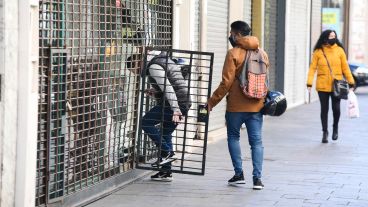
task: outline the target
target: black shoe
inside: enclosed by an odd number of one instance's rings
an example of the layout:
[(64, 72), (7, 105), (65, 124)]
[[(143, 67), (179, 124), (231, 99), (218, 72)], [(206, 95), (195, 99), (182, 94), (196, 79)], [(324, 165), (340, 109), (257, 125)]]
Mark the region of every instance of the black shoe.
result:
[(228, 179), (228, 184), (231, 185), (241, 184), (245, 184), (244, 176), (242, 172), (240, 175), (234, 175), (229, 181)]
[(338, 138), (338, 131), (339, 130), (335, 129), (334, 128), (332, 136), (332, 140), (336, 141)]
[(167, 163), (172, 162), (177, 159), (173, 157), (175, 154), (173, 151), (168, 152), (164, 151), (162, 151), (163, 153), (161, 155), (162, 160), (161, 161), (159, 164), (159, 165), (163, 165)]
[(257, 178), (253, 180), (253, 189), (256, 190), (261, 190), (265, 187), (264, 186), (260, 178)]
[(151, 176), (151, 179), (155, 181), (170, 182), (172, 182), (173, 178), (172, 173), (170, 172), (161, 172), (161, 171), (157, 173), (156, 174)]
[(162, 151), (161, 154), (160, 158), (158, 158), (155, 162), (151, 164), (152, 167), (156, 167), (161, 166), (167, 163), (172, 162), (176, 160), (176, 158), (172, 157), (176, 154), (172, 151), (168, 152), (166, 151)]
[(328, 143), (328, 133), (326, 130), (324, 133), (323, 131), (322, 143)]

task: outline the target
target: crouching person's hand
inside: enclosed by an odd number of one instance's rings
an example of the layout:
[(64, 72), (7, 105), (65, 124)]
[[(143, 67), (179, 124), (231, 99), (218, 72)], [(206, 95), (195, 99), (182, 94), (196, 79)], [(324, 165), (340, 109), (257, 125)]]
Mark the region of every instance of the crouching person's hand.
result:
[(180, 110), (175, 110), (173, 114), (172, 120), (174, 123), (179, 124), (181, 122), (182, 118), (182, 112), (181, 114)]

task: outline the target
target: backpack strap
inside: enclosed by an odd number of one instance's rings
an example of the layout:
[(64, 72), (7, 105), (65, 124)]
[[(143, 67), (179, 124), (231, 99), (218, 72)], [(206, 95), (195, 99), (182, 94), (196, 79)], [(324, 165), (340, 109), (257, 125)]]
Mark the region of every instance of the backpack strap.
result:
[(250, 54), (249, 50), (245, 50), (246, 52), (245, 56), (244, 63), (243, 67), (239, 75), (238, 74), (238, 79), (241, 85), (243, 85), (247, 83), (248, 82), (248, 78), (246, 74), (248, 73), (248, 65), (247, 63), (249, 62)]

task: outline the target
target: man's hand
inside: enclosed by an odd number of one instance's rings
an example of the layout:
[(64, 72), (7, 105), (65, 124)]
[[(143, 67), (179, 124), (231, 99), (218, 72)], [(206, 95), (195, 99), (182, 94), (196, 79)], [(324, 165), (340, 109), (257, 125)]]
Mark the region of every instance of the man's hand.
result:
[(172, 121), (177, 124), (179, 124), (181, 122), (182, 112), (181, 114), (180, 110), (176, 110), (176, 112), (175, 110), (173, 114)]

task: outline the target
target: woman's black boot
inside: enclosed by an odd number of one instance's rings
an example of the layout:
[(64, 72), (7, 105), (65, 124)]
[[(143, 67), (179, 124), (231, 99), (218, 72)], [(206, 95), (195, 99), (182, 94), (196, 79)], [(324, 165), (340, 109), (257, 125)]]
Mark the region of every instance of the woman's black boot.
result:
[(336, 128), (334, 127), (333, 129), (332, 140), (336, 141), (338, 138), (338, 130), (336, 126)]
[(322, 143), (328, 143), (328, 132), (326, 131), (323, 132)]

